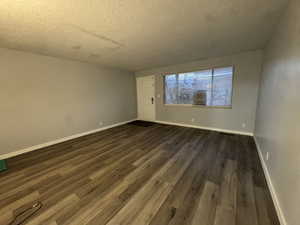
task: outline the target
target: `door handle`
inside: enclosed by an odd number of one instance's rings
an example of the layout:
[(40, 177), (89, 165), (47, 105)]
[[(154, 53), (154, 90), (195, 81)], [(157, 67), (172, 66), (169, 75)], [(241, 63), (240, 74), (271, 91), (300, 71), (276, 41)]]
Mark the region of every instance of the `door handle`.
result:
[(154, 99), (155, 98), (151, 97), (151, 103), (154, 104)]

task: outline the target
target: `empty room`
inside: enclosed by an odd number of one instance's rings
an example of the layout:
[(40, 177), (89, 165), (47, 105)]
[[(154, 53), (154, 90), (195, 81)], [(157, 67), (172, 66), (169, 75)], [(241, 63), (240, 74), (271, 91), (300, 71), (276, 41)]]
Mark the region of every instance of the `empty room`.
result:
[(0, 0), (0, 225), (299, 225), (300, 177), (300, 60), (300, 0), (292, 0), (75, 0), (71, 1), (55, 0)]

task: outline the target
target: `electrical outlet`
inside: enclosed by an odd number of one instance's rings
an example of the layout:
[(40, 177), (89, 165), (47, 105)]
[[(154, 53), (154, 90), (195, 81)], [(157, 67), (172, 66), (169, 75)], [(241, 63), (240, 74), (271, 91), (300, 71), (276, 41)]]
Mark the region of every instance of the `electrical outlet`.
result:
[(270, 156), (269, 152), (267, 152), (266, 155), (266, 160), (268, 161)]
[(193, 118), (192, 117), (191, 122), (195, 122), (195, 118)]
[(242, 127), (245, 128), (246, 127), (246, 123), (242, 123)]
[(99, 126), (103, 126), (103, 122), (101, 122), (103, 121), (99, 122)]

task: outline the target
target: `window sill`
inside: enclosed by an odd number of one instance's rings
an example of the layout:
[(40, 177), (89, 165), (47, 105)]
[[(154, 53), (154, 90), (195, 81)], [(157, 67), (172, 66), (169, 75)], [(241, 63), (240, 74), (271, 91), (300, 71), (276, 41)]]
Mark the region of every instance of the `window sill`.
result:
[(164, 106), (171, 107), (186, 107), (201, 108), (208, 108), (223, 109), (232, 109), (232, 106), (204, 106), (200, 105), (184, 104), (164, 104)]

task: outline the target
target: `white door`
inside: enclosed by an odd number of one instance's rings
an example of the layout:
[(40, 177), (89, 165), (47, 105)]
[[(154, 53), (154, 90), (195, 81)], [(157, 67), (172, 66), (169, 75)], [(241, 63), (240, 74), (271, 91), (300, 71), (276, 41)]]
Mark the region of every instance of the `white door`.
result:
[(138, 119), (140, 120), (151, 121), (155, 121), (155, 85), (154, 87), (155, 81), (155, 77), (153, 76), (146, 76), (144, 77), (138, 77), (136, 78), (137, 88), (137, 93), (138, 113)]

